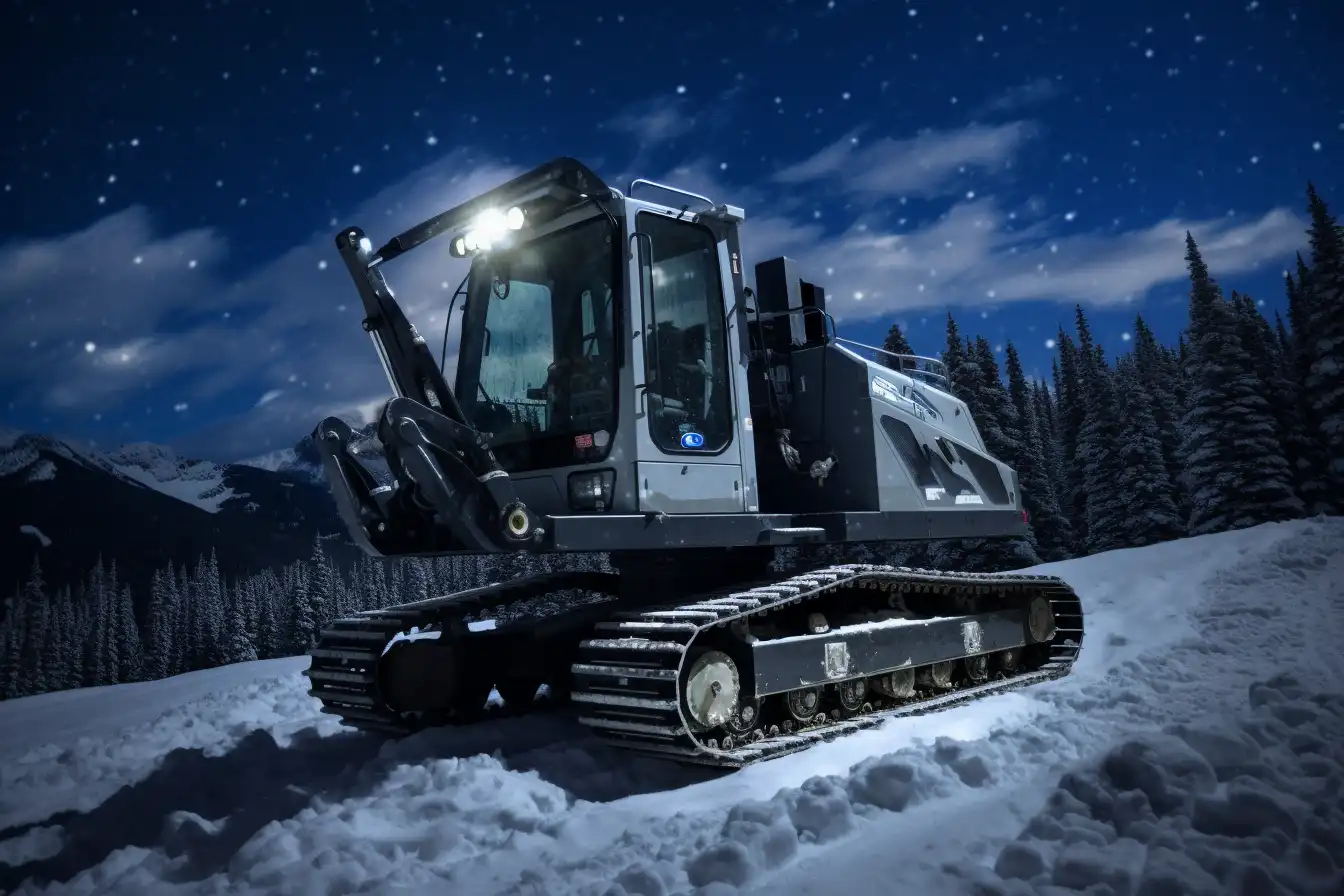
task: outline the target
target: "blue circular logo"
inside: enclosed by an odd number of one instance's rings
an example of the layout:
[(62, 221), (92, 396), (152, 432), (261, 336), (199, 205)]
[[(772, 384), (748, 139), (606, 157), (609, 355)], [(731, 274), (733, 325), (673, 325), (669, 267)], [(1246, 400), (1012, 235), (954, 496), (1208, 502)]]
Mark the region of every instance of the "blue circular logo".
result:
[(681, 435), (680, 441), (681, 447), (688, 449), (698, 449), (703, 447), (704, 443), (704, 438), (702, 434), (695, 432), (687, 432)]

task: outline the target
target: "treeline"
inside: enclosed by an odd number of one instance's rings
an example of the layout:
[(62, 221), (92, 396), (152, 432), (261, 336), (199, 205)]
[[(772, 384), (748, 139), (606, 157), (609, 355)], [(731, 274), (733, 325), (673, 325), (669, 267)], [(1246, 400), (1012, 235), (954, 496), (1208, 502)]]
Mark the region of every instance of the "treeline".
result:
[[(1003, 569), (1310, 515), (1344, 512), (1344, 233), (1311, 189), (1310, 264), (1301, 259), (1287, 281), (1289, 321), (1268, 321), (1250, 296), (1222, 293), (1189, 235), (1185, 251), (1191, 280), (1189, 324), (1175, 346), (1161, 346), (1140, 316), (1130, 350), (1111, 361), (1078, 306), (1071, 331), (1060, 330), (1051, 381), (1027, 380), (1014, 345), (1006, 343), (1003, 370), (984, 336), (964, 337), (950, 314), (943, 353), (954, 393), (967, 403), (990, 452), (1015, 467), (1031, 521), (1029, 537), (1008, 542), (979, 540), (814, 547), (780, 550), (780, 569), (825, 562), (873, 562), (977, 570)], [(137, 620), (131, 587), (118, 581), (115, 563), (98, 562), (78, 587), (48, 588), (36, 560), (26, 582), (6, 602), (0, 622), (0, 697), (9, 698), (68, 688), (154, 679), (229, 663), (303, 654), (331, 619), (546, 570), (606, 567), (603, 555), (471, 556), (389, 561), (362, 558), (347, 570), (332, 562), (318, 537), (308, 559), (229, 582), (212, 554), (187, 567), (165, 567), (154, 574), (144, 620)], [(893, 325), (883, 347), (890, 352), (913, 354), (906, 337)]]
[(36, 558), (26, 582), (7, 602), (7, 611), (0, 625), (0, 698), (11, 698), (64, 689), (151, 680), (232, 663), (304, 654), (314, 643), (320, 631), (333, 620), (366, 609), (380, 608), (519, 576), (562, 569), (605, 568), (604, 557), (587, 555), (552, 557), (522, 555), (419, 558), (385, 561), (364, 557), (345, 571), (332, 562), (319, 536), (308, 559), (232, 581), (223, 576), (213, 552), (190, 568), (168, 566), (154, 572), (144, 622), (137, 621), (131, 587), (118, 581), (116, 564), (99, 561), (79, 586), (48, 589)]
[[(1344, 233), (1313, 188), (1308, 187), (1311, 264), (1298, 255), (1296, 274), (1287, 275), (1288, 320), (1267, 320), (1252, 297), (1234, 291), (1226, 296), (1210, 273), (1193, 238), (1187, 233), (1186, 256), (1190, 280), (1188, 325), (1174, 347), (1160, 345), (1141, 316), (1136, 319), (1131, 349), (1112, 361), (1092, 334), (1082, 307), (1076, 307), (1073, 331), (1059, 330), (1051, 383), (1026, 380), (1015, 346), (1007, 342), (1003, 372), (986, 337), (964, 338), (950, 313), (943, 356), (954, 393), (967, 403), (990, 452), (1016, 468), (1031, 523), (1031, 537), (1018, 543), (934, 544), (918, 557), (937, 565), (951, 562), (1006, 567), (1040, 559), (1054, 560), (1311, 515), (1344, 513)], [(893, 325), (884, 345), (889, 352), (914, 353), (899, 327)]]

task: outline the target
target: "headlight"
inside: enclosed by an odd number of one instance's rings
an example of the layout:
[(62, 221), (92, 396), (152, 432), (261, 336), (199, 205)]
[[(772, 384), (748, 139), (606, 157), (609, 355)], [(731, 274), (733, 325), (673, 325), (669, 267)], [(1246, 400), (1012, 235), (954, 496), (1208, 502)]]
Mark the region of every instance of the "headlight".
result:
[(604, 512), (611, 508), (614, 489), (614, 470), (606, 470), (574, 472), (568, 478), (569, 503), (571, 511), (591, 511)]
[(519, 207), (515, 206), (504, 212), (497, 209), (488, 209), (480, 213), (470, 229), (452, 241), (450, 248), (450, 254), (455, 257), (462, 257), (480, 251), (489, 251), (493, 246), (506, 238), (510, 232), (521, 230), (526, 222), (525, 212)]

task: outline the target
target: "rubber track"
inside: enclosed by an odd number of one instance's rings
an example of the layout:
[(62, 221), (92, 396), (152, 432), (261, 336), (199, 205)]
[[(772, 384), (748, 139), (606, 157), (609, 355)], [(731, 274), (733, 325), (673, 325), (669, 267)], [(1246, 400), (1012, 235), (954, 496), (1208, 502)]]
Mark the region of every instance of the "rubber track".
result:
[(389, 642), (399, 634), (458, 621), (466, 614), (488, 612), (511, 603), (571, 589), (616, 594), (617, 574), (596, 572), (562, 572), (499, 583), (429, 599), (361, 613), (335, 621), (320, 633), (319, 642), (309, 651), (310, 667), (303, 672), (311, 682), (310, 695), (322, 700), (321, 712), (340, 716), (343, 724), (357, 729), (394, 736), (408, 735), (426, 726), (419, 717), (399, 714), (387, 706), (380, 695), (377, 678), (377, 666)]
[[(839, 565), (804, 574), (773, 584), (669, 608), (622, 614), (597, 625), (596, 637), (581, 643), (580, 661), (574, 665), (576, 688), (570, 698), (583, 708), (580, 720), (612, 745), (685, 762), (726, 767), (739, 767), (805, 749), (817, 743), (874, 726), (889, 718), (921, 714), (1068, 674), (1081, 647), (1083, 636), (1082, 606), (1072, 588), (1056, 577), (1015, 573), (960, 573), (869, 565)], [(1042, 595), (1050, 601), (1057, 629), (1045, 665), (1007, 677), (826, 722), (723, 750), (714, 741), (704, 742), (686, 725), (680, 691), (684, 661), (694, 640), (706, 630), (790, 604), (817, 600), (841, 587), (879, 587), (898, 583), (915, 591), (948, 595), (984, 593), (1005, 588)]]

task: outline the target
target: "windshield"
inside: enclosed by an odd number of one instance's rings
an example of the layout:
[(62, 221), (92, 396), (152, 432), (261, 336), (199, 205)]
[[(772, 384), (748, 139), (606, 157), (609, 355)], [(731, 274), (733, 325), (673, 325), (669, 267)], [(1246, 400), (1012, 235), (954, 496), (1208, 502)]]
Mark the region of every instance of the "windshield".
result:
[(491, 435), (490, 441), (502, 466), (511, 472), (588, 462), (606, 456), (615, 427), (616, 362), (613, 320), (617, 270), (612, 225), (604, 215), (509, 250), (476, 258), (470, 273), (457, 384), (458, 397), (474, 426)]

